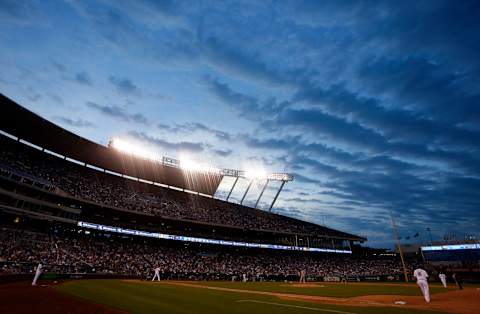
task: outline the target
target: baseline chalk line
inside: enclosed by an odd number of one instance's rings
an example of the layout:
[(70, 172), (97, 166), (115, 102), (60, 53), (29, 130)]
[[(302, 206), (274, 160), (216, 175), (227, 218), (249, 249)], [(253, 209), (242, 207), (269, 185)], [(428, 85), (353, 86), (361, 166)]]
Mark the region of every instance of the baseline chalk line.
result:
[(357, 313), (344, 311), (336, 310), (326, 309), (310, 307), (294, 305), (287, 304), (263, 301), (248, 299), (244, 299), (242, 300), (238, 300), (235, 302), (244, 303), (248, 302), (251, 303), (267, 304), (269, 305), (280, 306), (292, 308), (307, 309), (307, 310), (318, 311), (335, 313), (346, 314), (355, 314)]

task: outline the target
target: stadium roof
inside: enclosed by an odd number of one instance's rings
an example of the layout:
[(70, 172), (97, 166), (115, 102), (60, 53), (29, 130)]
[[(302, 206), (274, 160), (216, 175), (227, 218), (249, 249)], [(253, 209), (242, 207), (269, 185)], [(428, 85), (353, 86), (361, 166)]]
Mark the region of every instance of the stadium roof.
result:
[(151, 160), (144, 159), (123, 153), (83, 138), (45, 119), (21, 106), (0, 93), (0, 126), (1, 130), (28, 142), (53, 152), (91, 165), (99, 168), (137, 178), (213, 196), (223, 178), (221, 174), (190, 171), (185, 171), (179, 168), (167, 166)]

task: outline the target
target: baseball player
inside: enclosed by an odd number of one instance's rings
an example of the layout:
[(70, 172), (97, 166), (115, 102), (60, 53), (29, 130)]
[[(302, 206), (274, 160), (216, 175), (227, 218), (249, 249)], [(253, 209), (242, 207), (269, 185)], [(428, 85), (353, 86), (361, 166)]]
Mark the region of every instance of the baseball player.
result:
[(155, 279), (156, 277), (158, 282), (159, 280), (160, 282), (160, 268), (157, 266), (154, 270), (154, 275), (152, 279), (152, 283)]
[(32, 282), (32, 286), (36, 286), (37, 285), (37, 281), (43, 271), (43, 267), (41, 263), (40, 262), (36, 268), (36, 270), (34, 278)]
[(414, 276), (417, 280), (417, 284), (420, 288), (424, 297), (426, 302), (430, 304), (430, 298), (429, 287), (427, 279), (429, 275), (426, 271), (420, 268), (417, 268), (414, 272)]
[(459, 290), (463, 290), (463, 288), (461, 278), (460, 279), (456, 272), (454, 272), (452, 276), (452, 277), (456, 284)]
[(306, 281), (306, 270), (304, 269), (303, 268), (300, 272), (300, 278), (299, 282), (301, 283), (305, 283)]
[(444, 288), (448, 288), (447, 287), (446, 275), (442, 272), (440, 272), (439, 275), (438, 275), (441, 282), (444, 287)]

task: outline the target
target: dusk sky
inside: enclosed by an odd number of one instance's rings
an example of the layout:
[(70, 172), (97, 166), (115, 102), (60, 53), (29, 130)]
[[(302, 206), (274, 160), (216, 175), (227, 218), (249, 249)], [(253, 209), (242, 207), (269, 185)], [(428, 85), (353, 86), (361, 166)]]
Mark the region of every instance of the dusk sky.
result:
[(393, 247), (389, 211), (396, 217), (401, 237), (421, 234), (409, 242), (428, 241), (428, 226), (436, 240), (449, 233), (461, 238), (467, 234), (479, 235), (480, 217), (480, 1), (211, 1), (129, 1), (111, 0), (89, 1), (34, 1), (0, 0), (0, 93), (68, 130), (104, 145), (114, 137), (126, 139), (160, 155), (178, 158), (184, 155), (220, 167), (242, 169), (263, 167), (267, 172), (290, 172), (296, 179), (287, 185), (275, 207), (276, 212), (367, 237), (369, 246)]

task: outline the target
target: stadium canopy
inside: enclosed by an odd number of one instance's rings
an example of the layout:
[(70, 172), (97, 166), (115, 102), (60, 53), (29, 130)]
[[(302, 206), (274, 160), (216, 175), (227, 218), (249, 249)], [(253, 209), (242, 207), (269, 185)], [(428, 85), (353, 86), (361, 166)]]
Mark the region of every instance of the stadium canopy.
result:
[(0, 93), (0, 129), (5, 132), (21, 140), (26, 141), (41, 148), (80, 162), (86, 165), (90, 165), (101, 169), (151, 182), (213, 196), (223, 177), (222, 173), (203, 172), (191, 170), (186, 171), (181, 168), (126, 154), (83, 138), (45, 119), (21, 106)]

